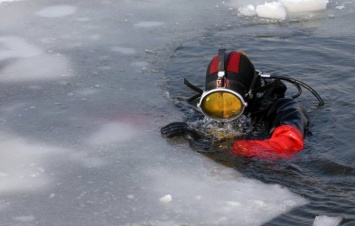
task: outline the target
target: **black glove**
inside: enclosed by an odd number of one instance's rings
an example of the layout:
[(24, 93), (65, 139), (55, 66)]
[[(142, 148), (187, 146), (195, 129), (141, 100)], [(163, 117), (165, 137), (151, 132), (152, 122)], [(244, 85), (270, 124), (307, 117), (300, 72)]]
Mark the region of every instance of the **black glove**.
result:
[(173, 122), (161, 128), (161, 134), (165, 135), (167, 138), (171, 138), (177, 136), (189, 135), (193, 140), (197, 140), (201, 138), (201, 135), (195, 130), (187, 125), (187, 123), (183, 122)]

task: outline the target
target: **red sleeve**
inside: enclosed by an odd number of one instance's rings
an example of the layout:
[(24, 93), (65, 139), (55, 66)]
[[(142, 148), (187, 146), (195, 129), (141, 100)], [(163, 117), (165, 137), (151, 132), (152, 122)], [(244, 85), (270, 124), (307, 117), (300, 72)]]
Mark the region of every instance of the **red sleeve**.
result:
[(289, 125), (282, 125), (275, 128), (270, 138), (265, 140), (240, 140), (235, 142), (230, 151), (234, 154), (243, 156), (248, 157), (257, 157), (267, 159), (290, 158), (296, 153), (302, 150), (304, 146), (304, 141), (303, 134), (300, 130), (293, 126)]

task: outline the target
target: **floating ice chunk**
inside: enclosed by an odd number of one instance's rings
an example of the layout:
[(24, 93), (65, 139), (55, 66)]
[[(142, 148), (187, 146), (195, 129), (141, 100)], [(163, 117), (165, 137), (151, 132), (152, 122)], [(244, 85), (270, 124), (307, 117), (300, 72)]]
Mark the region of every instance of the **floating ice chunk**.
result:
[(253, 5), (245, 6), (238, 8), (239, 14), (246, 16), (252, 16), (256, 15), (264, 18), (279, 19), (283, 20), (286, 19), (287, 13), (300, 12), (307, 12), (325, 10), (329, 1), (330, 0), (278, 0), (280, 1), (266, 2), (262, 5), (260, 4), (256, 6), (255, 10)]
[(266, 3), (263, 5), (258, 5), (256, 8), (256, 12), (259, 17), (275, 19), (279, 19), (284, 20), (286, 19), (286, 11), (284, 7), (280, 2), (275, 2), (275, 1), (270, 3)]
[(74, 6), (68, 5), (59, 5), (55, 6), (47, 7), (37, 12), (36, 15), (43, 17), (50, 18), (55, 18), (64, 17), (72, 14), (76, 12), (77, 10), (78, 9)]
[(288, 12), (305, 12), (316, 11), (325, 10), (328, 2), (328, 0), (278, 0), (281, 2)]
[(164, 196), (159, 199), (161, 201), (159, 202), (166, 203), (170, 203), (172, 200), (172, 196), (169, 194), (168, 194)]
[(247, 6), (238, 8), (239, 13), (244, 16), (255, 16), (257, 14), (254, 6), (253, 5), (249, 5)]
[(331, 217), (323, 215), (321, 216), (317, 216), (314, 221), (313, 224), (313, 226), (336, 226), (340, 224), (342, 220), (342, 217)]
[(139, 22), (133, 25), (136, 27), (145, 27), (143, 28), (153, 27), (160, 26), (164, 24), (163, 22), (151, 21), (142, 21), (144, 22)]

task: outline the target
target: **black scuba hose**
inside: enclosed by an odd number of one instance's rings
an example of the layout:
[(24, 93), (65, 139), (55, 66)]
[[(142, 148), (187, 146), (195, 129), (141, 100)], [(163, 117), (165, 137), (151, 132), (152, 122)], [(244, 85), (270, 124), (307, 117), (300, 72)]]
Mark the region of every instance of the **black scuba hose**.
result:
[(196, 86), (192, 84), (185, 78), (184, 79), (184, 84), (188, 87), (197, 92), (201, 95), (202, 95), (203, 91), (203, 90)]
[(266, 76), (264, 77), (261, 75), (263, 78), (278, 79), (287, 81), (293, 84), (297, 87), (298, 91), (294, 98), (298, 97), (301, 93), (302, 92), (300, 88), (300, 86), (304, 87), (305, 88), (309, 91), (317, 98), (319, 102), (319, 106), (323, 106), (324, 105), (324, 101), (323, 100), (317, 92), (311, 87), (303, 82), (302, 82), (298, 80), (282, 76), (271, 76), (271, 75), (266, 77)]

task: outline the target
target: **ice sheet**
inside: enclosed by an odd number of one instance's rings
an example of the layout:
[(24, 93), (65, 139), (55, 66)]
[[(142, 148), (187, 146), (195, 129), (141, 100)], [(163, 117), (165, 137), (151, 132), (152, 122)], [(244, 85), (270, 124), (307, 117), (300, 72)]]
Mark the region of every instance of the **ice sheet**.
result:
[(77, 8), (75, 6), (69, 5), (56, 5), (58, 6), (53, 6), (44, 8), (35, 13), (37, 14), (36, 15), (43, 17), (50, 18), (58, 18), (67, 16), (73, 14), (77, 11)]
[[(167, 141), (160, 136), (159, 128), (166, 123), (181, 119), (182, 114), (164, 94), (163, 85), (165, 79), (163, 70), (170, 58), (186, 37), (194, 36), (214, 27), (217, 22), (235, 16), (220, 4), (210, 0), (186, 1), (128, 1), (64, 1), (58, 5), (49, 1), (25, 1), (0, 7), (0, 21), (11, 26), (3, 26), (0, 38), (0, 82), (2, 87), (0, 113), (0, 195), (5, 201), (0, 203), (0, 209), (4, 214), (0, 221), (14, 225), (21, 223), (51, 225), (122, 225), (151, 223), (151, 225), (197, 224), (226, 225), (237, 222), (241, 225), (259, 225), (307, 203), (305, 199), (276, 184), (266, 184), (246, 177), (193, 151), (186, 141), (179, 140)], [(260, 3), (245, 2), (249, 12), (257, 13)], [(274, 15), (278, 12), (260, 8), (260, 14), (266, 11)], [(27, 12), (19, 19), (13, 12)], [(1, 13), (6, 7), (6, 14)]]

